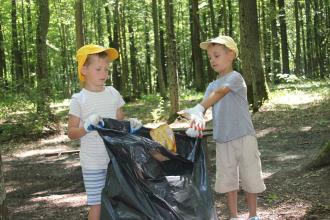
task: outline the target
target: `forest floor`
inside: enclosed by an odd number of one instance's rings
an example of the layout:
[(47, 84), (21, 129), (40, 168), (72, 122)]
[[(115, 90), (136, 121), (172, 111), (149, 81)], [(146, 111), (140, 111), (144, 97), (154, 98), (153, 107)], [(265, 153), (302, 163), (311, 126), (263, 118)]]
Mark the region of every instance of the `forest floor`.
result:
[[(296, 89), (282, 88), (282, 94), (273, 97), (252, 117), (257, 133), (263, 168), (263, 173), (266, 186), (266, 191), (258, 195), (259, 216), (263, 219), (330, 219), (330, 167), (326, 167), (316, 170), (308, 170), (304, 168), (317, 154), (325, 143), (330, 140), (330, 99), (318, 95), (314, 88), (307, 87)], [(56, 153), (79, 149), (78, 141), (70, 141), (64, 133), (65, 127), (60, 134), (37, 140), (13, 140), (2, 145), (2, 156), (4, 166), (8, 208), (10, 213), (10, 219), (16, 220), (27, 219), (42, 219), (53, 220), (57, 219), (72, 220), (79, 220), (86, 219), (88, 207), (84, 204), (86, 203), (78, 153), (44, 156), (50, 153)], [(215, 170), (215, 144), (211, 137), (208, 137), (208, 150), (209, 176), (213, 187)], [(224, 195), (214, 194), (215, 204), (219, 219), (228, 219), (228, 212)], [(248, 214), (243, 192), (239, 192), (239, 214), (246, 219)], [(326, 94), (329, 95), (329, 85), (323, 84)]]

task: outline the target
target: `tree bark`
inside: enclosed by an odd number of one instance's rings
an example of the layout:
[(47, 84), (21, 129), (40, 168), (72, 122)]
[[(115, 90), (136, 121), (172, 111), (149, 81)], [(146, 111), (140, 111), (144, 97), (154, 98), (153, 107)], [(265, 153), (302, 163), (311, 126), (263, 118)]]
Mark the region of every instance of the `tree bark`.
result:
[(200, 37), (200, 32), (201, 32), (199, 20), (198, 9), (198, 0), (190, 0), (191, 6), (190, 20), (191, 28), (191, 36), (192, 52), (193, 72), (195, 76), (195, 83), (196, 90), (200, 92), (204, 91), (205, 87), (205, 82), (204, 80), (205, 78), (203, 69), (202, 54), (199, 44), (201, 42)]
[[(6, 63), (5, 46), (4, 37), (2, 27), (2, 19), (0, 14), (0, 79), (1, 85), (0, 83), (1, 89), (5, 90), (7, 86), (6, 68)], [(4, 94), (4, 92), (0, 92), (2, 93), (0, 94)]]
[(268, 10), (268, 8), (264, 0), (261, 0), (261, 14), (262, 32), (262, 36), (263, 56), (263, 61), (266, 79), (268, 83), (269, 82), (271, 81), (270, 75), (271, 73), (271, 37), (270, 39), (271, 34), (270, 31), (269, 16), (267, 16)]
[(265, 84), (265, 80), (260, 55), (259, 34), (257, 16), (257, 11), (256, 0), (247, 1), (241, 0), (239, 2), (240, 26), (240, 36), (241, 50), (242, 68), (243, 72), (247, 77), (251, 77), (253, 95), (252, 100), (253, 110), (254, 112), (258, 111), (264, 100), (266, 100), (268, 97)]
[(325, 166), (329, 166), (330, 164), (330, 142), (324, 145), (324, 146), (320, 151), (316, 158), (315, 158), (305, 167), (308, 169), (317, 169)]
[(170, 105), (169, 120), (167, 121), (172, 122), (176, 118), (177, 114), (177, 112), (179, 109), (178, 80), (176, 62), (176, 43), (174, 25), (174, 17), (173, 0), (165, 0), (166, 25), (167, 41), (167, 58), (169, 83), (170, 99)]
[(296, 35), (296, 39), (295, 46), (296, 44), (295, 54), (295, 58), (294, 63), (295, 61), (295, 66), (294, 71), (295, 75), (300, 75), (301, 73), (301, 48), (300, 25), (299, 10), (300, 4), (298, 0), (294, 0), (294, 6), (295, 24), (296, 29), (295, 31)]
[(77, 49), (78, 49), (84, 45), (84, 36), (83, 19), (83, 0), (76, 0), (75, 5), (75, 22), (76, 40), (76, 45)]
[(286, 17), (284, 0), (278, 0), (279, 10), (279, 17), (280, 29), (281, 41), (282, 65), (282, 74), (290, 74), (289, 59), (288, 47), (287, 36), (287, 32)]
[(17, 17), (16, 0), (12, 0), (11, 22), (12, 26), (12, 61), (11, 70), (12, 76), (15, 80), (14, 81), (16, 84), (16, 91), (20, 90), (22, 85), (23, 85), (23, 69), (22, 64), (23, 60), (22, 59), (21, 46), (19, 43), (17, 25)]
[(161, 49), (159, 31), (159, 26), (158, 13), (157, 0), (152, 0), (152, 11), (153, 25), (154, 39), (155, 59), (155, 64), (157, 71), (157, 78), (159, 90), (160, 94), (163, 99), (167, 99), (167, 94), (165, 84), (164, 75), (164, 71), (162, 63)]
[(46, 41), (49, 23), (49, 9), (48, 0), (37, 0), (38, 10), (38, 19), (37, 23), (36, 42), (37, 66), (36, 70), (38, 83), (38, 91), (40, 95), (37, 99), (37, 112), (43, 115), (49, 116), (51, 115), (50, 106), (50, 90), (51, 86), (50, 85), (51, 81), (49, 80), (48, 71), (48, 64), (47, 62), (48, 58)]
[(270, 15), (271, 23), (272, 43), (272, 72), (273, 76), (272, 76), (274, 84), (275, 83), (279, 83), (278, 76), (278, 75), (281, 71), (280, 52), (279, 41), (278, 37), (277, 22), (277, 16), (276, 1), (274, 0), (270, 0)]
[(114, 24), (113, 25), (113, 47), (117, 49), (118, 50), (120, 55), (118, 59), (114, 63), (113, 61), (113, 66), (112, 81), (113, 86), (122, 94), (123, 94), (121, 86), (121, 82), (120, 65), (120, 61), (123, 54), (120, 53), (123, 52), (119, 50), (119, 43), (120, 39), (119, 34), (120, 36), (119, 11), (119, 0), (116, 0), (114, 5), (113, 20)]

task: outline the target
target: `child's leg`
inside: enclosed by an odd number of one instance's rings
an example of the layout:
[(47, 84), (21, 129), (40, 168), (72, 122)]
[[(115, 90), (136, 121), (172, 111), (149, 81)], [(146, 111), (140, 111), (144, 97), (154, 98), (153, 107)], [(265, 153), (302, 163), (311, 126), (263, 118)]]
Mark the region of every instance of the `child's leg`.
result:
[(254, 193), (245, 192), (246, 199), (248, 204), (249, 214), (249, 218), (253, 217), (257, 215), (257, 210), (256, 212), (257, 206), (257, 195), (258, 194)]
[(100, 220), (101, 205), (93, 205), (89, 207), (91, 208), (90, 209), (88, 215), (88, 220)]
[(230, 217), (232, 218), (236, 218), (238, 217), (237, 208), (237, 191), (232, 191), (227, 193), (227, 204), (230, 211)]

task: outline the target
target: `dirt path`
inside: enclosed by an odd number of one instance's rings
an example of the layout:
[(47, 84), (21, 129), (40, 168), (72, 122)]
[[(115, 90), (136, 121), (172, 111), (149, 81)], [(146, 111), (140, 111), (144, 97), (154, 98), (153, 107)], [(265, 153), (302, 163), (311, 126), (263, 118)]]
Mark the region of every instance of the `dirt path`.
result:
[[(330, 137), (330, 101), (321, 101), (314, 100), (310, 103), (302, 103), (295, 105), (285, 105), (277, 104), (275, 109), (270, 103), (253, 117), (254, 122), (257, 132), (267, 190), (258, 196), (259, 210), (260, 217), (264, 219), (330, 219), (330, 167), (314, 171), (305, 171), (302, 167), (308, 163)], [(78, 143), (69, 141), (64, 134), (35, 142), (15, 143), (15, 141), (9, 144), (18, 149), (22, 149), (3, 156), (8, 203), (10, 214), (10, 219), (16, 220), (25, 219), (42, 219), (53, 220), (57, 219), (80, 220), (86, 218), (87, 208), (85, 204), (85, 199), (83, 184), (80, 170), (78, 154), (45, 157), (44, 154), (78, 149)], [(214, 183), (215, 163), (214, 165), (215, 143), (209, 137), (208, 148), (208, 156), (210, 165), (209, 174), (212, 184)], [(224, 195), (214, 195), (219, 218), (224, 219), (229, 218)], [(239, 193), (239, 210), (242, 217), (247, 217), (247, 208), (244, 201), (244, 193)]]

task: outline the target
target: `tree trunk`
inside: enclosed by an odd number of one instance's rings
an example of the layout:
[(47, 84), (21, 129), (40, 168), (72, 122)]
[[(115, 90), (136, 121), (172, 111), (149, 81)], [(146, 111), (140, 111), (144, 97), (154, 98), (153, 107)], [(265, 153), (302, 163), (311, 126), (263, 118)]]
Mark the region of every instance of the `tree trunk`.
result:
[(113, 29), (113, 47), (117, 49), (119, 52), (120, 55), (118, 59), (114, 62), (113, 63), (113, 73), (111, 74), (112, 78), (112, 83), (115, 88), (122, 94), (123, 94), (121, 86), (120, 64), (120, 58), (121, 58), (123, 54), (120, 54), (122, 51), (119, 50), (119, 39), (120, 41), (119, 34), (120, 29), (119, 26), (119, 0), (116, 0), (115, 3), (114, 7), (113, 20), (114, 24)]
[(282, 64), (282, 74), (290, 74), (289, 61), (288, 45), (287, 38), (287, 32), (286, 17), (284, 0), (278, 0), (279, 10), (279, 16), (280, 30), (281, 40)]
[(120, 90), (121, 94), (125, 99), (130, 100), (132, 97), (131, 85), (129, 82), (129, 67), (127, 47), (126, 26), (126, 0), (121, 2), (119, 12), (120, 10), (120, 15), (119, 19), (120, 19), (119, 23), (120, 31), (120, 47), (119, 45), (121, 52), (121, 65), (122, 69), (120, 73), (121, 75), (120, 86)]
[(278, 37), (277, 22), (277, 16), (276, 1), (274, 0), (270, 0), (270, 16), (271, 22), (272, 42), (272, 67), (273, 81), (274, 83), (278, 83), (279, 82), (278, 78), (278, 74), (279, 74), (281, 70), (280, 55), (280, 50)]
[(177, 114), (176, 114), (179, 109), (178, 80), (176, 62), (176, 43), (174, 25), (174, 17), (173, 0), (165, 0), (165, 10), (166, 14), (165, 18), (166, 22), (167, 44), (167, 57), (169, 84), (170, 98), (170, 102), (169, 123), (173, 121), (176, 118)]
[(161, 59), (161, 49), (159, 31), (159, 25), (157, 5), (157, 0), (152, 0), (152, 11), (153, 25), (154, 39), (155, 59), (155, 64), (157, 72), (157, 78), (159, 90), (160, 94), (163, 99), (167, 99), (167, 94), (165, 86), (164, 75), (164, 71)]
[(262, 0), (261, 3), (261, 14), (262, 32), (262, 36), (263, 56), (263, 61), (266, 79), (269, 83), (271, 80), (270, 76), (271, 72), (271, 35), (269, 25), (270, 27), (269, 20), (269, 16), (267, 16), (268, 10), (268, 8), (264, 0)]
[[(5, 90), (7, 86), (6, 66), (6, 62), (5, 47), (4, 37), (2, 27), (2, 19), (0, 14), (0, 79), (1, 85), (0, 83), (1, 88), (0, 91), (2, 88), (4, 92), (5, 91)], [(2, 92), (0, 93), (3, 94), (5, 93), (3, 92)], [(0, 95), (0, 96), (1, 97), (3, 95)]]
[(6, 195), (4, 179), (3, 169), (3, 165), (1, 155), (1, 151), (0, 154), (0, 219), (3, 220), (7, 220), (9, 219), (7, 206), (6, 201)]
[(145, 25), (144, 27), (145, 43), (145, 47), (146, 51), (145, 56), (145, 65), (144, 69), (143, 78), (145, 78), (148, 80), (144, 81), (142, 79), (141, 83), (143, 84), (143, 89), (145, 93), (149, 93), (152, 94), (152, 88), (153, 88), (152, 84), (151, 65), (151, 58), (150, 39), (150, 34), (149, 36), (150, 30), (149, 25), (146, 24), (148, 24), (148, 20), (149, 12), (146, 10), (144, 13), (144, 21)]
[(210, 11), (211, 22), (212, 32), (213, 33), (212, 36), (214, 36), (214, 37), (218, 35), (219, 33), (219, 31), (216, 24), (215, 20), (214, 5), (213, 0), (208, 0), (208, 3)]
[(140, 97), (139, 84), (137, 66), (137, 62), (136, 58), (137, 50), (135, 46), (135, 38), (133, 26), (132, 16), (128, 16), (128, 27), (129, 37), (130, 45), (129, 43), (130, 55), (130, 62), (132, 81), (133, 91), (134, 97)]
[(296, 40), (295, 44), (296, 44), (295, 54), (295, 58), (294, 63), (295, 61), (295, 67), (294, 71), (295, 75), (300, 75), (301, 73), (301, 44), (300, 29), (300, 25), (299, 10), (300, 4), (298, 0), (294, 0), (294, 7), (295, 23), (296, 31), (295, 29), (296, 36)]
[(84, 45), (84, 36), (83, 19), (83, 0), (76, 0), (75, 5), (75, 23), (76, 39), (76, 43), (77, 49), (78, 49)]
[(167, 67), (166, 61), (167, 61), (166, 57), (165, 40), (164, 38), (165, 34), (165, 26), (164, 22), (165, 18), (164, 18), (162, 13), (163, 9), (162, 6), (163, 0), (158, 0), (158, 11), (159, 19), (158, 17), (159, 25), (159, 38), (160, 42), (161, 60), (160, 58), (161, 62), (164, 76), (163, 74), (163, 76), (166, 92), (168, 88), (168, 84)]
[(224, 32), (222, 32), (226, 35), (228, 35), (228, 24), (227, 13), (226, 0), (222, 0), (222, 4), (223, 12), (222, 14), (223, 18), (223, 24)]
[(40, 95), (37, 99), (37, 112), (43, 115), (49, 116), (51, 115), (50, 106), (50, 90), (51, 86), (50, 85), (51, 81), (49, 80), (48, 71), (48, 64), (47, 62), (48, 58), (46, 41), (49, 23), (49, 11), (48, 0), (37, 0), (38, 10), (37, 30), (36, 35), (36, 46), (37, 62), (37, 66), (36, 70), (38, 83), (38, 91)]
[(205, 80), (204, 82), (205, 77), (203, 71), (202, 53), (199, 44), (201, 42), (199, 33), (201, 32), (199, 20), (198, 9), (198, 0), (192, 0), (190, 1), (191, 5), (190, 21), (191, 27), (191, 35), (192, 55), (193, 69), (193, 73), (195, 76), (195, 83), (196, 90), (200, 92), (204, 91), (205, 87)]
[[(320, 10), (318, 2), (318, 0), (314, 0), (314, 25), (314, 29), (315, 49), (315, 53), (316, 57), (315, 61), (317, 65), (316, 66), (316, 71), (318, 76), (322, 79), (326, 78), (325, 77), (324, 73), (325, 73), (324, 59), (325, 59), (322, 55), (321, 51), (322, 51), (322, 27), (320, 23), (321, 23), (320, 16), (322, 13)], [(324, 45), (323, 45), (324, 48), (326, 46)]]
[(231, 0), (227, 0), (228, 10), (228, 34), (229, 36), (233, 36), (233, 17), (232, 6), (232, 2)]
[(307, 59), (306, 68), (306, 75), (310, 77), (312, 77), (314, 73), (314, 68), (313, 59), (314, 55), (313, 42), (314, 40), (312, 36), (312, 30), (313, 30), (311, 17), (310, 0), (305, 0), (305, 8), (306, 26), (306, 55)]
[(253, 110), (254, 112), (258, 111), (264, 100), (268, 98), (265, 84), (265, 80), (261, 62), (260, 52), (259, 37), (256, 0), (247, 1), (241, 0), (239, 2), (240, 26), (240, 35), (242, 66), (243, 73), (252, 79), (253, 101)]
[(12, 29), (12, 64), (11, 68), (12, 77), (14, 77), (16, 85), (14, 84), (16, 87), (16, 91), (20, 90), (23, 83), (23, 78), (22, 59), (21, 46), (19, 43), (17, 25), (17, 20), (16, 0), (12, 0), (12, 9), (11, 13)]

